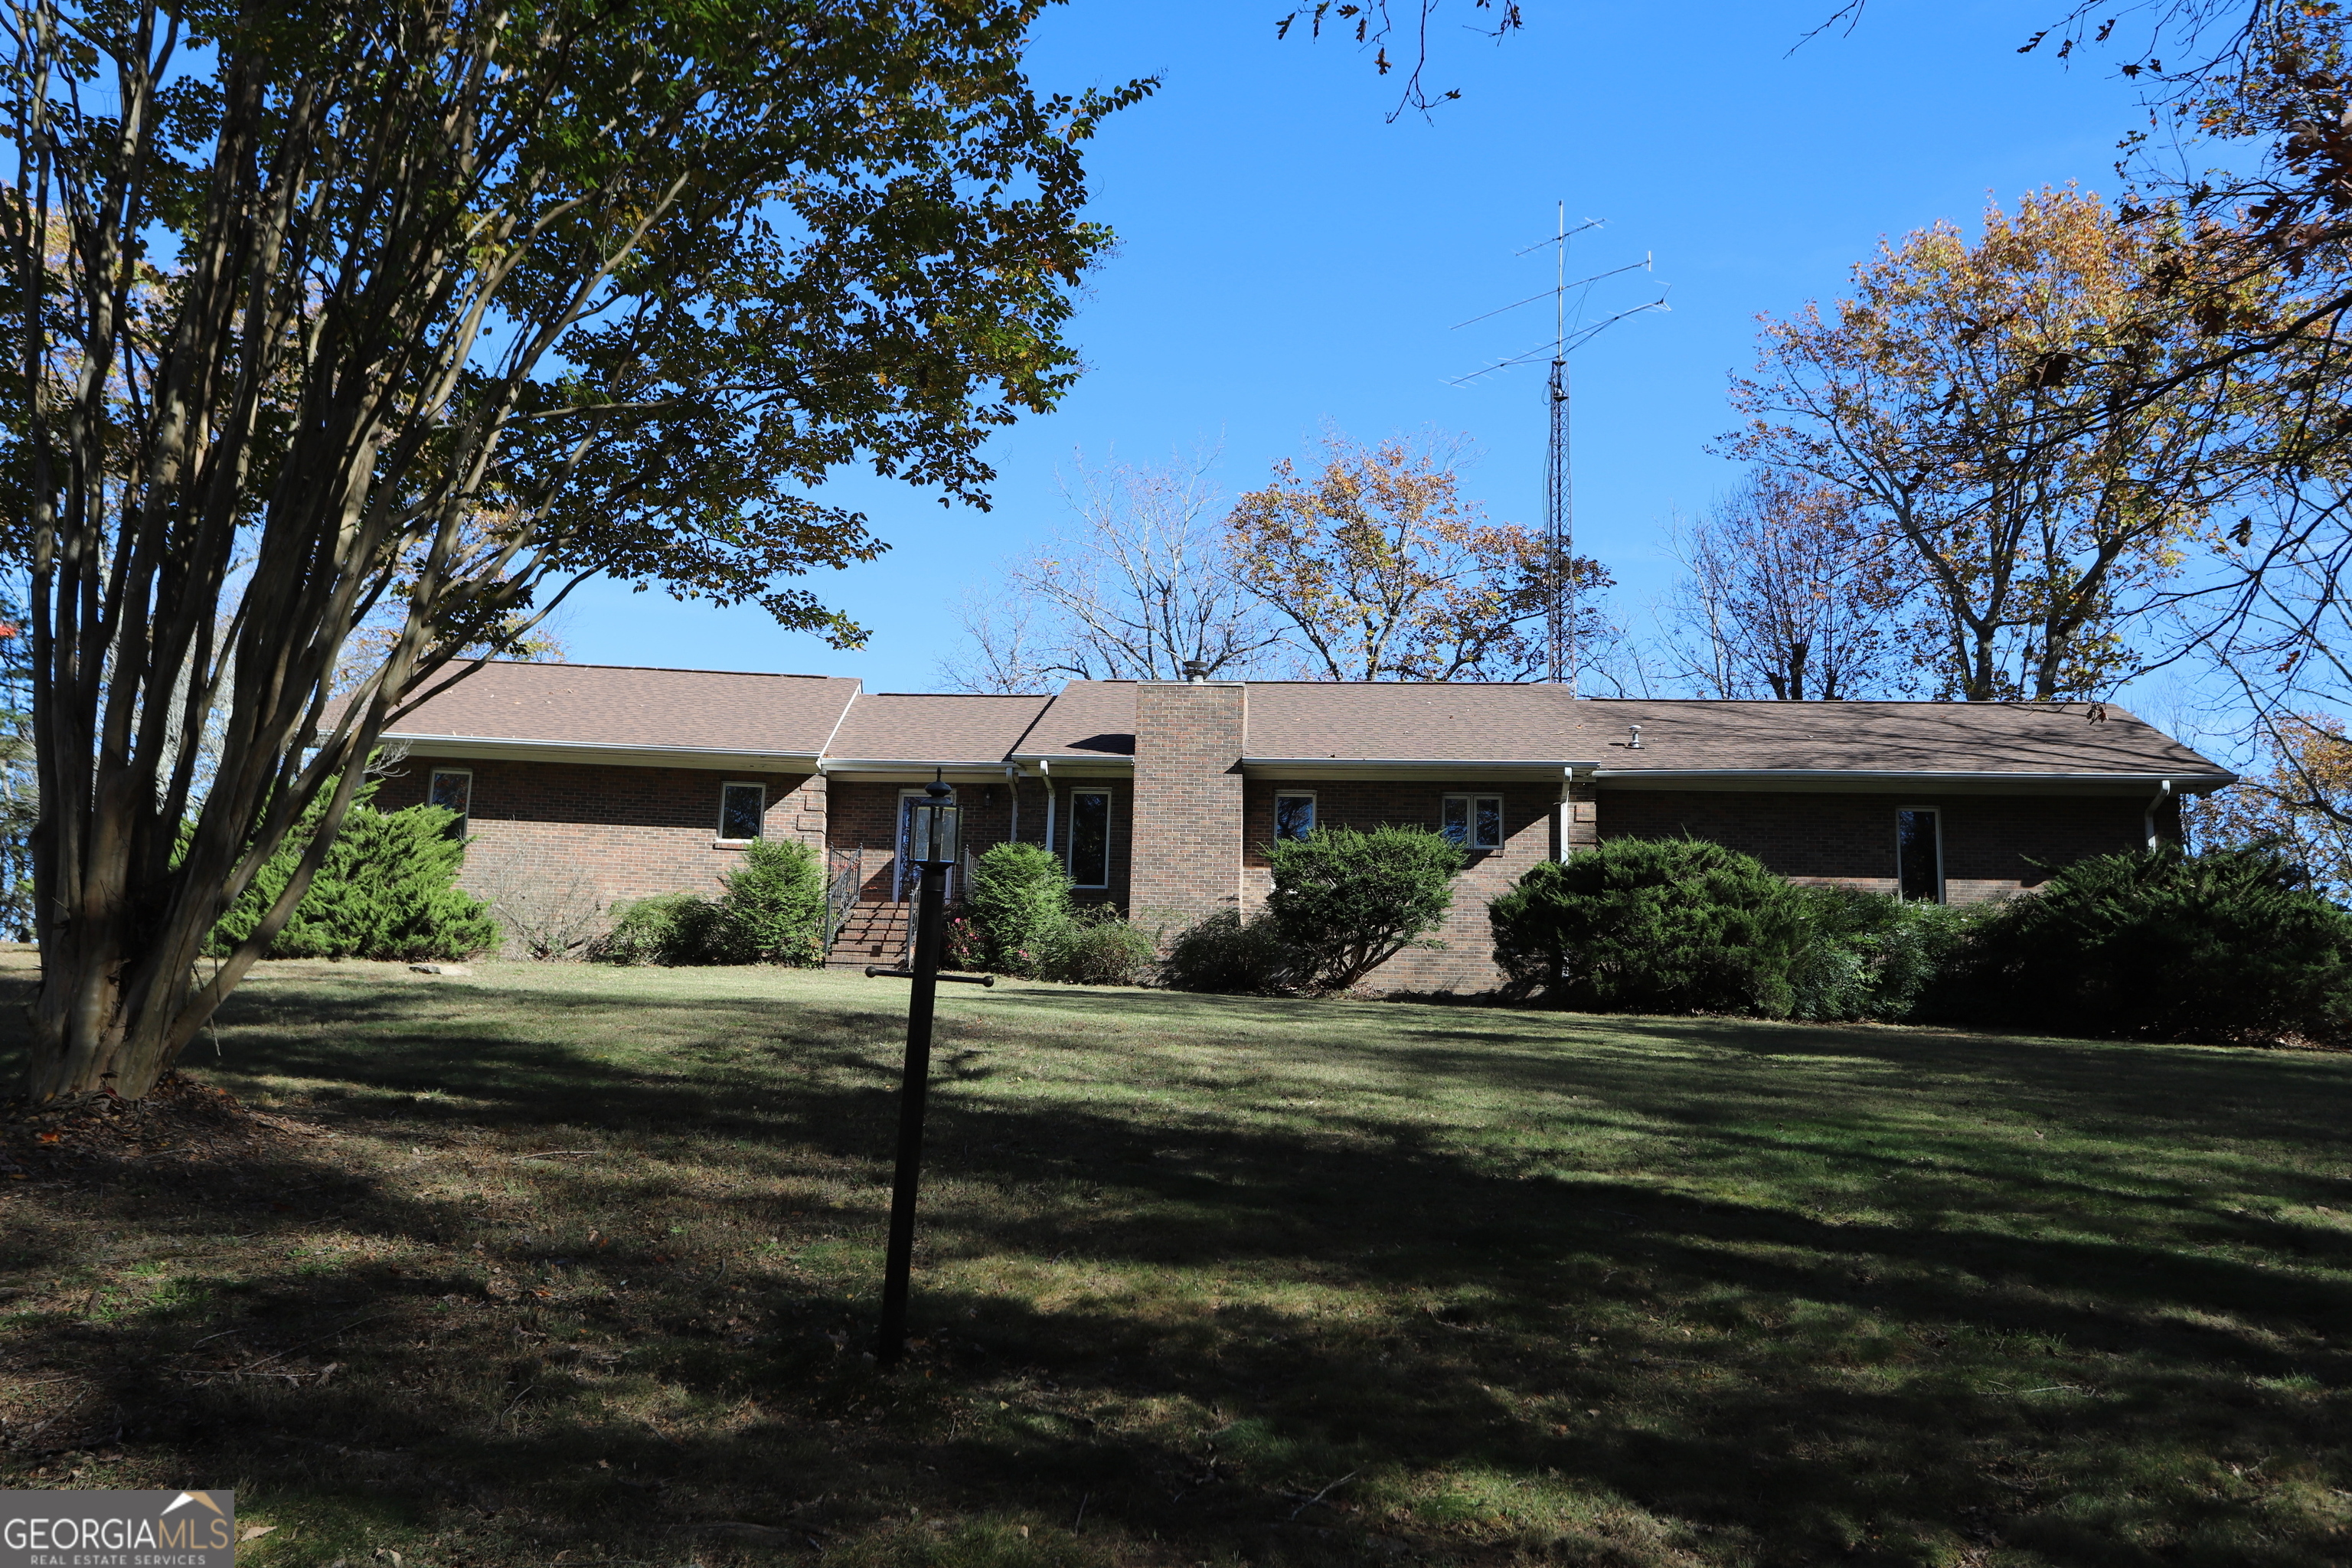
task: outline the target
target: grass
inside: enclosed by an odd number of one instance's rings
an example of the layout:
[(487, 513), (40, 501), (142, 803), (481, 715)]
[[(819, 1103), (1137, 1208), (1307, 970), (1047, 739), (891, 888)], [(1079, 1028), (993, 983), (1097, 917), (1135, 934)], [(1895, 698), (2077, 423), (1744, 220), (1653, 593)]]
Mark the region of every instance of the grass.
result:
[(234, 1484), (243, 1519), (277, 1526), (240, 1553), (252, 1564), (857, 1564), (961, 1568), (1137, 1564), (2339, 1564), (2351, 1559), (2352, 1057), (2027, 1040), (1942, 1033), (1015, 987), (944, 989), (910, 1363), (887, 1376), (869, 1365), (904, 989), (851, 975), (484, 965), (471, 980), (428, 980), (386, 965), (266, 965), (189, 1057), (200, 1077), (330, 1132), (246, 1170), (136, 1161), (101, 1184), (0, 1182), (0, 1486)]

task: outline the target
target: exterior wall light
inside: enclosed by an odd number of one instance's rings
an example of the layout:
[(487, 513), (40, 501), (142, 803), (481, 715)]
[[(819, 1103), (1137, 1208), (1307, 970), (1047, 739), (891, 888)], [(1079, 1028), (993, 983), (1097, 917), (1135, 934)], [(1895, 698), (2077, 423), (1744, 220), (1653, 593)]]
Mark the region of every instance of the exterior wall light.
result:
[(927, 799), (909, 806), (908, 854), (911, 860), (926, 866), (953, 865), (960, 851), (960, 808), (952, 803), (952, 790), (941, 782), (925, 787)]

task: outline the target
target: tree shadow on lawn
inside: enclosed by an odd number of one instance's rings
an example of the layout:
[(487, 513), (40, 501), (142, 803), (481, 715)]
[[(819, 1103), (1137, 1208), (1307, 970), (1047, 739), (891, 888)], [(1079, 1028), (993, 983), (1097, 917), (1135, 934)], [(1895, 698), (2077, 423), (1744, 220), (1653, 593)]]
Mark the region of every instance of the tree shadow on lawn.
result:
[[(872, 1259), (814, 1282), (771, 1270), (753, 1286), (757, 1339), (728, 1334), (729, 1289), (706, 1256), (670, 1268), (638, 1217), (665, 1184), (659, 1173), (546, 1176), (622, 1238), (599, 1255), (554, 1235), (457, 1254), (413, 1279), (363, 1268), (324, 1276), (258, 1258), (238, 1290), (237, 1357), (217, 1367), (218, 1310), (16, 1322), (17, 1361), (97, 1366), (89, 1409), (156, 1458), (236, 1471), (336, 1551), (336, 1518), (635, 1553), (716, 1518), (868, 1535), (910, 1506), (1062, 1530), (1082, 1498), (1089, 1528), (1150, 1562), (1240, 1553), (1257, 1561), (1363, 1563), (1375, 1525), (1444, 1560), (1501, 1561), (1549, 1550), (1594, 1561), (1927, 1562), (1997, 1533), (2043, 1563), (2326, 1562), (2341, 1542), (2293, 1489), (2346, 1486), (2342, 1353), (2314, 1337), (2350, 1329), (2342, 1232), (2206, 1215), (2198, 1239), (2276, 1252), (2299, 1240), (2311, 1268), (2287, 1271), (2128, 1238), (1845, 1221), (1585, 1172), (1508, 1168), (1412, 1124), (1321, 1132), (990, 1098), (945, 1079), (936, 1100), (914, 1366), (881, 1379), (856, 1356), (870, 1329)], [(625, 1009), (685, 1033), (732, 1031), (783, 1062), (877, 1074), (874, 1084), (784, 1081), (731, 1095), (713, 1080), (748, 1047), (680, 1047), (667, 1079), (555, 1042), (403, 1026), (412, 1002), (320, 998), (317, 1031), (240, 1040), (248, 1070), (352, 1086), (333, 1113), (354, 1131), (403, 1139), (444, 1119), (407, 1097), (438, 1089), (465, 1101), (451, 1116), (499, 1137), (555, 1127), (688, 1137), (781, 1229), (771, 1194), (816, 1152), (882, 1167), (895, 1115), (887, 1037), (858, 1010), (775, 1018), (773, 1003), (546, 997), (541, 1016)], [(1723, 1053), (1755, 1047), (1723, 1029), (1704, 1058), (1658, 1025), (1658, 1054), (1631, 1045), (1574, 1058), (1433, 1042), (1358, 1045), (1391, 1068), (1636, 1101), (1736, 1159), (1756, 1154), (1754, 1131), (1685, 1117), (1725, 1095)], [(347, 1230), (429, 1247), (492, 1231), (457, 1202), (423, 1203), (330, 1161), (195, 1175), (163, 1227), (262, 1226), (261, 1255), (327, 1215)], [(213, 1376), (281, 1349), (350, 1363), (327, 1384)], [(1960, 1041), (1966, 1068), (2036, 1080), (2031, 1046)], [(876, 1179), (868, 1201), (811, 1219), (872, 1252), (885, 1197)], [(608, 1371), (559, 1342), (574, 1321), (634, 1347)], [(60, 1267), (73, 1243), (61, 1226), (26, 1234), (20, 1268)], [(1885, 1060), (1882, 1043), (1790, 1030), (1807, 1053)], [(91, 1201), (118, 1225), (139, 1218), (127, 1172)], [(485, 1291), (490, 1264), (556, 1292), (499, 1300)], [(1985, 1182), (2032, 1182), (2006, 1146), (1985, 1150)], [(2138, 1079), (2130, 1091), (2154, 1132), (2161, 1096)], [(1013, 993), (1024, 1010), (1064, 1008), (1055, 993)], [(615, 1415), (621, 1384), (652, 1414)], [(619, 1282), (675, 1275), (653, 1295)]]

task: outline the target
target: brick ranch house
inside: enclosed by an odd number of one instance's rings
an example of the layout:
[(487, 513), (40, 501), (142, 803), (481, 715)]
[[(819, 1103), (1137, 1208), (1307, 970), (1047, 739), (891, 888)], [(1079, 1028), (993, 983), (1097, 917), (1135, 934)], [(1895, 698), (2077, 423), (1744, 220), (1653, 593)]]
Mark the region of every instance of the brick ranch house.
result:
[(1183, 922), (1225, 907), (1255, 908), (1269, 889), (1264, 845), (1317, 825), (1417, 824), (1452, 835), (1471, 852), (1439, 950), (1401, 953), (1376, 978), (1386, 988), (1482, 991), (1496, 983), (1485, 905), (1533, 863), (1608, 837), (1692, 835), (1725, 843), (1790, 878), (1962, 902), (2032, 888), (2051, 865), (2178, 837), (2179, 797), (2224, 786), (2233, 775), (2122, 710), (2084, 705), (1580, 700), (1549, 685), (1072, 681), (1055, 696), (866, 693), (856, 679), (494, 661), (406, 716), (384, 738), (399, 757), (377, 796), (385, 810), (434, 799), (463, 813), (470, 839), (465, 879), (477, 891), (526, 886), (597, 906), (681, 889), (709, 892), (751, 839), (795, 837), (824, 853), (835, 902), (835, 961), (865, 963), (902, 951), (908, 884), (897, 855), (906, 805), (937, 775), (957, 789), (969, 855), (1007, 839), (1045, 845), (1064, 860), (1083, 898)]

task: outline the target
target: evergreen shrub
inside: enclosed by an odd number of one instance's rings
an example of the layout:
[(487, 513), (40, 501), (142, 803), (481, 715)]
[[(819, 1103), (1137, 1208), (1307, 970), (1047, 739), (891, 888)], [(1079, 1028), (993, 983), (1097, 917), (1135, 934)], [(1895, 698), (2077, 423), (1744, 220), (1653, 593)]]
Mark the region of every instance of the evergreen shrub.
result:
[(745, 847), (743, 864), (721, 879), (723, 890), (716, 900), (681, 890), (615, 905), (612, 928), (588, 947), (589, 961), (622, 965), (656, 964), (677, 966), (767, 963), (806, 967), (821, 964), (826, 907), (822, 868), (816, 853), (801, 841), (760, 839)]
[(1972, 931), (1996, 906), (1949, 906), (1874, 892), (1830, 887), (1798, 888), (1803, 938), (1790, 967), (1793, 1017), (1829, 1021), (1900, 1021), (1912, 1016), (1920, 1001), (1965, 947)]
[(2184, 853), (2176, 848), (2099, 857), (2065, 866), (2032, 894), (2008, 902), (1986, 919), (1927, 1005), (1941, 1016), (2053, 1033), (2220, 1042), (2304, 1039), (2329, 1044), (2352, 1043), (2352, 917), (2309, 887), (2303, 873), (2272, 847)]
[(1443, 836), (1423, 828), (1385, 826), (1368, 832), (1349, 827), (1318, 828), (1301, 838), (1266, 846), (1273, 884), (1264, 912), (1294, 988), (1317, 993), (1344, 990), (1406, 946), (1442, 947), (1428, 937), (1451, 908), (1453, 878), (1467, 863), (1465, 850)]
[(1507, 993), (1582, 1010), (1788, 1016), (1797, 1001), (1790, 973), (1806, 939), (1802, 901), (1796, 889), (1749, 857), (1705, 840), (1620, 838), (1531, 868), (1488, 907), (1497, 961), (1509, 978)]
[(965, 906), (978, 931), (982, 964), (995, 973), (1042, 977), (1054, 945), (1066, 940), (1073, 921), (1070, 879), (1057, 857), (1038, 845), (1003, 842), (985, 850), (972, 865), (965, 890)]
[(743, 850), (743, 863), (722, 879), (724, 890), (717, 900), (709, 931), (709, 962), (742, 964), (765, 963), (805, 967), (822, 963), (825, 906), (824, 871), (815, 850), (797, 839), (753, 839)]
[[(268, 951), (270, 957), (355, 958), (404, 962), (460, 960), (498, 946), (502, 933), (488, 904), (456, 886), (465, 846), (449, 833), (457, 819), (445, 809), (424, 805), (392, 813), (378, 812), (363, 798), (352, 806), (306, 894)], [(219, 957), (250, 936), (290, 880), (311, 834), (299, 830), (265, 863), (247, 889), (214, 928), (206, 951)]]

